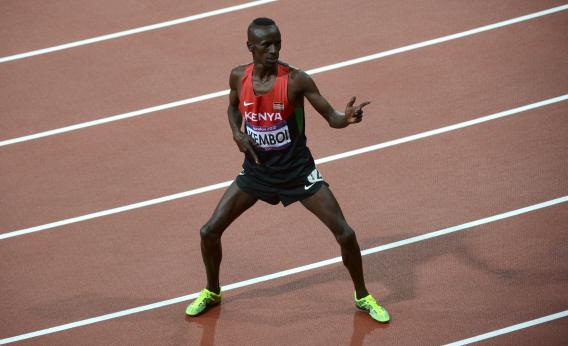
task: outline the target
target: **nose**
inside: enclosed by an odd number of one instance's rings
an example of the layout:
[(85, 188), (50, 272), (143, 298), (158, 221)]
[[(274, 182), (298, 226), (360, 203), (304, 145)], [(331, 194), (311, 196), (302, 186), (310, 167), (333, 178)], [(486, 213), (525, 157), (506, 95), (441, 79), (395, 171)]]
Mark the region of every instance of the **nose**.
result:
[(274, 53), (278, 52), (277, 51), (277, 48), (275, 44), (271, 44), (268, 48), (268, 52), (273, 54)]

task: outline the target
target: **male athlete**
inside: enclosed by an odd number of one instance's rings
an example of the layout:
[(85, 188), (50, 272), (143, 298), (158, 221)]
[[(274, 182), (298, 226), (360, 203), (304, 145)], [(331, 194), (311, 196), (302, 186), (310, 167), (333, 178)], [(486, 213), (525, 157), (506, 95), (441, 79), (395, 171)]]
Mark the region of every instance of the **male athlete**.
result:
[[(309, 75), (278, 60), (281, 47), (281, 35), (274, 21), (267, 18), (257, 18), (248, 27), (247, 47), (252, 54), (253, 62), (247, 65), (238, 66), (231, 71), (228, 117), (234, 140), (245, 157), (242, 171), (224, 194), (210, 219), (200, 230), (202, 257), (206, 268), (207, 286), (201, 292), (198, 298), (187, 307), (186, 315), (196, 316), (221, 301), (219, 270), (222, 257), (221, 238), (224, 231), (235, 219), (259, 200), (275, 205), (282, 201), (283, 206), (299, 201), (331, 230), (341, 248), (342, 259), (353, 281), (355, 289), (354, 295), (356, 307), (369, 312), (374, 320), (385, 323), (390, 319), (388, 312), (376, 302), (365, 287), (360, 250), (354, 231), (347, 223), (335, 198), (315, 166), (314, 160), (306, 144), (304, 129), (304, 97), (326, 119), (331, 127), (339, 129), (362, 121), (363, 109), (369, 102), (354, 105), (355, 96), (348, 102), (344, 113), (337, 112), (319, 92), (314, 82)], [(244, 130), (241, 124), (244, 118)]]

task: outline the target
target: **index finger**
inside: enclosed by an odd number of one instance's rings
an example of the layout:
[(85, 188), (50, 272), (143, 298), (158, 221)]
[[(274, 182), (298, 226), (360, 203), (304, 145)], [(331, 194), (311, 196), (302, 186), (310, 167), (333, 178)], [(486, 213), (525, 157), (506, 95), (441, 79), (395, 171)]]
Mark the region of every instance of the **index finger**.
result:
[(249, 137), (248, 147), (247, 150), (252, 157), (256, 164), (260, 165), (260, 161), (257, 155), (254, 147), (256, 144), (253, 139)]
[(366, 101), (364, 102), (357, 106), (357, 107), (359, 110), (371, 103), (370, 101)]

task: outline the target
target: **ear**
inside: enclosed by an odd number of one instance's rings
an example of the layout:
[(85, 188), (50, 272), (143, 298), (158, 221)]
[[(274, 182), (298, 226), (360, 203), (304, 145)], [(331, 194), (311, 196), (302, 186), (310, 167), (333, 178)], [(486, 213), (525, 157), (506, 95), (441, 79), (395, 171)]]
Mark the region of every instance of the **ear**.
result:
[(252, 52), (253, 48), (253, 44), (248, 41), (247, 42), (247, 47), (250, 52)]

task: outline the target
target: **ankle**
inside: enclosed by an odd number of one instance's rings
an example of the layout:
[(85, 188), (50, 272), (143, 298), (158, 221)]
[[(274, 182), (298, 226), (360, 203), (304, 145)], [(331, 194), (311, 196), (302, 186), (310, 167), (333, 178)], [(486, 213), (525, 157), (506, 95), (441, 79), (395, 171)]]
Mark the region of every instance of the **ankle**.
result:
[(220, 295), (220, 287), (218, 286), (213, 287), (209, 286), (206, 286), (206, 289), (209, 291), (214, 293), (218, 295), (219, 293)]
[(356, 299), (358, 300), (367, 296), (370, 293), (365, 289), (361, 289), (363, 290), (356, 290)]

